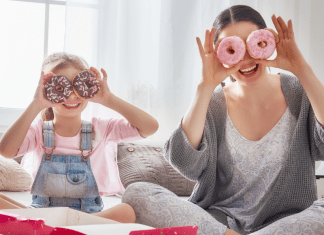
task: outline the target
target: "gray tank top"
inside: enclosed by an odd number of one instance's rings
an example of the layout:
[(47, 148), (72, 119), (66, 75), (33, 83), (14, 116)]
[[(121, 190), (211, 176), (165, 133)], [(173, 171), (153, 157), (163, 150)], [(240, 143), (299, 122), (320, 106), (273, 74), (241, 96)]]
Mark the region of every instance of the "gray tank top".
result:
[[(227, 114), (225, 132), (226, 144), (231, 153), (234, 170), (233, 179), (228, 187), (237, 193), (223, 201), (217, 203), (209, 207), (209, 209), (219, 209), (230, 215), (228, 218), (229, 227), (233, 228), (239, 226), (235, 220), (240, 221), (240, 226), (245, 227), (245, 229), (249, 229), (257, 214), (257, 212), (269, 198), (269, 194), (279, 174), (291, 140), (297, 121), (288, 108), (278, 122), (263, 138), (258, 141), (251, 141), (246, 139), (237, 131), (228, 115)], [(244, 180), (245, 184), (235, 184), (238, 182)], [(240, 177), (240, 179), (235, 180), (235, 177)]]

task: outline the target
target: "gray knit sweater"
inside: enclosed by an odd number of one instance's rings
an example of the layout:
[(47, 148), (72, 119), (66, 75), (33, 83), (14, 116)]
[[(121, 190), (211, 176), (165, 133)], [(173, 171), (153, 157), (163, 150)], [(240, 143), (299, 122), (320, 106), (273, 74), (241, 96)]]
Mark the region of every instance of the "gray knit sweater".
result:
[[(299, 212), (309, 207), (317, 198), (317, 192), (315, 178), (315, 161), (320, 160), (324, 160), (324, 129), (317, 121), (307, 96), (297, 77), (285, 74), (281, 74), (281, 83), (282, 89), (290, 110), (297, 120), (295, 131), (291, 140), (288, 152), (278, 177), (272, 188), (271, 194), (267, 201), (262, 203), (264, 205), (258, 212), (249, 232), (258, 230), (277, 220), (289, 215)], [(188, 141), (186, 136), (182, 129), (180, 124), (170, 137), (165, 146), (165, 158), (178, 170), (186, 177), (197, 182), (193, 192), (188, 200), (205, 209), (218, 202), (226, 200), (226, 196), (220, 192), (226, 189), (232, 178), (233, 168), (230, 161), (223, 160), (220, 156), (230, 156), (230, 151), (225, 143), (225, 125), (227, 110), (226, 101), (222, 87), (218, 86), (215, 90), (212, 96), (207, 113), (203, 136), (202, 140), (199, 146), (198, 150), (193, 149)]]

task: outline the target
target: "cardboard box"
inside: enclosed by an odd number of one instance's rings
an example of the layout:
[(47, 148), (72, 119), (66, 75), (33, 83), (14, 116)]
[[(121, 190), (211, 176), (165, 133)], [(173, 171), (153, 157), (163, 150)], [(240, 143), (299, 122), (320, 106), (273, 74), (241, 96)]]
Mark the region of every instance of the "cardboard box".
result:
[(45, 220), (45, 225), (55, 227), (65, 228), (80, 232), (87, 234), (94, 234), (98, 235), (103, 234), (108, 234), (129, 235), (130, 231), (139, 230), (145, 230), (154, 229), (151, 227), (139, 224), (125, 224), (119, 223), (115, 221), (103, 218), (83, 212), (65, 207), (53, 207), (51, 208), (23, 209), (9, 209), (0, 211), (12, 213), (27, 217), (40, 218)]

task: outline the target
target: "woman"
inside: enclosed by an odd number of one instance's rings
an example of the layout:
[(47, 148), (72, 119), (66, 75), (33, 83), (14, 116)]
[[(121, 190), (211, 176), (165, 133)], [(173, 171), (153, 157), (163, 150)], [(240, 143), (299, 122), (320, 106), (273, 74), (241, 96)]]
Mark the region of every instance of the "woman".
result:
[[(198, 181), (188, 203), (183, 201), (170, 192), (158, 186), (146, 183), (134, 184), (127, 189), (123, 197), (123, 202), (130, 204), (134, 208), (137, 218), (136, 222), (158, 227), (198, 225), (198, 234), (268, 234), (324, 234), (324, 200), (316, 201), (315, 160), (324, 160), (324, 87), (317, 78), (296, 45), (291, 19), (286, 24), (281, 17), (272, 16), (272, 20), (278, 33), (270, 29), (276, 40), (277, 56), (275, 60), (256, 60), (247, 53), (241, 62), (230, 68), (225, 68), (217, 59), (216, 52), (220, 41), (227, 36), (239, 36), (244, 42), (252, 31), (267, 27), (260, 14), (250, 7), (241, 5), (228, 8), (217, 17), (211, 30), (206, 31), (204, 46), (198, 37), (197, 42), (202, 62), (202, 79), (198, 86), (194, 100), (179, 126), (174, 132), (166, 144), (166, 159), (187, 178)], [(268, 74), (267, 66), (280, 68), (292, 72), (295, 76), (283, 74)], [(234, 82), (224, 87), (218, 86), (229, 75)]]

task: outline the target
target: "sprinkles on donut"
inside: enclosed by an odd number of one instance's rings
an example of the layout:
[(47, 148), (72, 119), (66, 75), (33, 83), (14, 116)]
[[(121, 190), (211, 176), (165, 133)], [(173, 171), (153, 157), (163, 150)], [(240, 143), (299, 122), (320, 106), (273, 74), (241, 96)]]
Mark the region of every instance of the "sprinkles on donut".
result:
[(91, 98), (95, 95), (97, 94), (100, 89), (99, 82), (95, 76), (89, 71), (85, 70), (81, 72), (73, 79), (72, 85), (73, 83), (73, 89), (76, 95), (80, 98), (87, 99)]
[(60, 103), (64, 102), (68, 99), (71, 94), (73, 90), (71, 81), (66, 78), (65, 76), (61, 75), (53, 75), (48, 81), (45, 85), (45, 94), (48, 100), (49, 100), (56, 103)]

